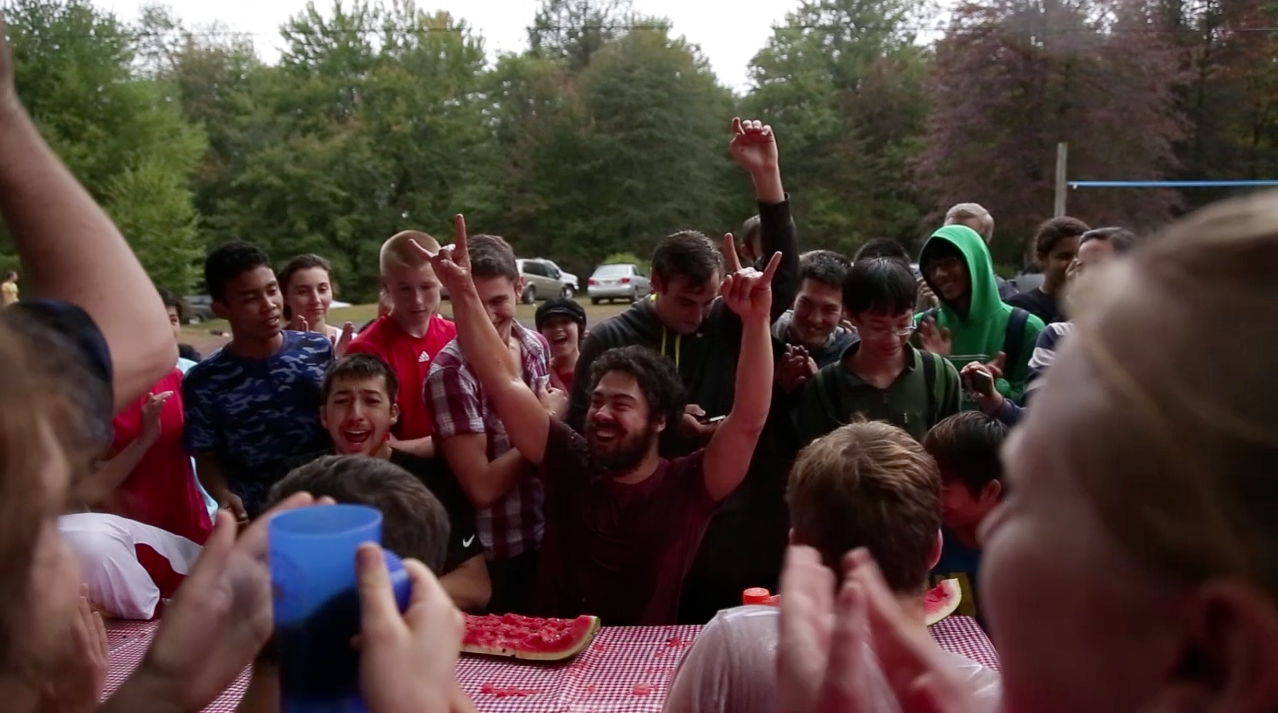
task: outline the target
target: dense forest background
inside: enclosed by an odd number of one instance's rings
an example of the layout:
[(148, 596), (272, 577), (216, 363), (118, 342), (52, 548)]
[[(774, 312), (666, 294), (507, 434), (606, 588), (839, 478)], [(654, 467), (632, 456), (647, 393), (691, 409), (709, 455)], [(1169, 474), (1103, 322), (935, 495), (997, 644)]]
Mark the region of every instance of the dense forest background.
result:
[[(394, 231), (411, 227), (446, 236), (451, 214), (464, 211), (473, 230), (504, 235), (522, 256), (545, 256), (582, 275), (611, 252), (648, 253), (658, 237), (685, 227), (720, 235), (753, 213), (748, 180), (730, 164), (728, 122), (738, 114), (774, 124), (804, 248), (827, 247), (849, 252), (873, 236), (895, 237), (913, 246), (950, 203), (972, 200), (985, 204), (996, 216), (995, 260), (1007, 270), (1020, 267), (1026, 239), (1052, 209), (1055, 145), (1070, 142), (1070, 179), (1278, 179), (1278, 0), (978, 0), (941, 12), (928, 0), (808, 0), (781, 25), (753, 59), (749, 92), (738, 96), (718, 81), (702, 54), (660, 18), (639, 16), (622, 0), (544, 0), (523, 54), (486, 54), (482, 34), (459, 19), (401, 0), (342, 0), (322, 11), (312, 4), (279, 29), (286, 48), (275, 64), (261, 62), (248, 38), (222, 27), (185, 27), (163, 7), (149, 8), (137, 24), (126, 24), (82, 0), (8, 0), (1, 5), (15, 53), (19, 94), (52, 145), (114, 218), (157, 283), (180, 292), (199, 290), (199, 261), (207, 247), (238, 238), (258, 243), (280, 262), (300, 251), (330, 257), (347, 300), (368, 300), (376, 294), (376, 249)], [(1219, 190), (1168, 191), (1083, 189), (1069, 193), (1069, 212), (1091, 223), (1147, 228), (1226, 194)]]

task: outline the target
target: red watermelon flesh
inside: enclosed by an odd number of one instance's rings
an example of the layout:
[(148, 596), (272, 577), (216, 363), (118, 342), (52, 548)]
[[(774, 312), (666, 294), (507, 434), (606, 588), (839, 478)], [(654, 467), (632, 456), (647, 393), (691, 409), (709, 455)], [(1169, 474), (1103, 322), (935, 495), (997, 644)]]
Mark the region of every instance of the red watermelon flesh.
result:
[(935, 624), (953, 613), (958, 607), (962, 597), (961, 587), (957, 579), (947, 579), (942, 581), (935, 587), (924, 594), (925, 619), (928, 626)]
[(558, 661), (571, 658), (589, 646), (600, 626), (599, 618), (592, 616), (580, 616), (574, 619), (562, 619), (531, 617), (514, 614), (494, 615), (481, 616), (466, 615), (462, 651), (468, 653), (509, 657), (529, 660)]

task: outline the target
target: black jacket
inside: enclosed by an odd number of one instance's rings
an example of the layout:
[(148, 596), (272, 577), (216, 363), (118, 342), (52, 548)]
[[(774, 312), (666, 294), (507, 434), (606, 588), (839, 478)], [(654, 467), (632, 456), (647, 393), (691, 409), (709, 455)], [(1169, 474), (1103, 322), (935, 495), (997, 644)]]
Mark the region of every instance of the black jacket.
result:
[[(676, 363), (691, 403), (701, 406), (710, 417), (725, 415), (731, 410), (742, 331), (742, 320), (719, 299), (714, 303), (708, 316), (695, 333), (683, 336), (665, 327), (657, 317), (650, 300), (644, 299), (636, 303), (628, 310), (593, 327), (582, 345), (573, 380), (568, 421), (573, 428), (581, 431), (590, 402), (590, 370), (594, 360), (607, 349), (635, 345), (645, 346), (668, 356)], [(774, 321), (791, 306), (799, 287), (797, 236), (788, 201), (777, 204), (759, 204), (761, 253), (769, 258), (773, 252), (781, 252), (782, 259), (772, 283), (772, 317)], [(771, 388), (771, 384), (761, 384), (761, 388)]]

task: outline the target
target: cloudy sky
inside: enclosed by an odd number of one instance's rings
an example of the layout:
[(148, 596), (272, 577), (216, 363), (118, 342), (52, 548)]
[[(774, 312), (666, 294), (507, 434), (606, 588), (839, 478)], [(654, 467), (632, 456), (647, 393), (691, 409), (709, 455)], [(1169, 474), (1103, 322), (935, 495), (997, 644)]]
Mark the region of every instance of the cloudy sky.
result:
[[(774, 25), (783, 22), (786, 13), (798, 7), (800, 0), (633, 0), (634, 9), (641, 14), (668, 17), (673, 23), (675, 32), (700, 45), (721, 81), (737, 90), (744, 90), (748, 83), (747, 66), (756, 51), (763, 46)], [(171, 8), (188, 28), (219, 21), (237, 31), (251, 33), (260, 54), (270, 61), (277, 55), (280, 42), (277, 30), (282, 22), (305, 7), (305, 0), (159, 0)], [(484, 36), (490, 56), (497, 51), (518, 52), (526, 46), (526, 28), (533, 19), (539, 0), (417, 0), (423, 10), (441, 9), (464, 19)], [(123, 20), (132, 21), (138, 17), (141, 0), (94, 0), (98, 5), (114, 12)], [(330, 0), (320, 0), (315, 4), (322, 9), (331, 7)]]

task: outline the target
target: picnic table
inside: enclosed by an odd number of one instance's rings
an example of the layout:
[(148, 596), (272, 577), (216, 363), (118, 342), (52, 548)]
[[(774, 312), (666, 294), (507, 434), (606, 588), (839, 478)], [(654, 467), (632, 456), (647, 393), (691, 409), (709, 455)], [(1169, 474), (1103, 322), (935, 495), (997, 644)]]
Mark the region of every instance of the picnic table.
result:
[[(611, 713), (659, 713), (669, 684), (682, 655), (700, 632), (699, 626), (665, 626), (661, 627), (604, 627), (589, 648), (571, 661), (559, 664), (526, 663), (491, 657), (463, 656), (457, 665), (457, 679), (482, 713), (553, 713), (561, 711), (607, 711)], [(159, 623), (155, 622), (113, 622), (107, 626), (111, 655), (105, 693), (113, 693), (140, 663)], [(974, 620), (963, 616), (950, 616), (928, 629), (936, 642), (943, 648), (999, 671), (999, 662), (993, 646)], [(233, 713), (247, 688), (250, 673), (247, 668), (217, 700), (206, 709), (206, 713)]]

